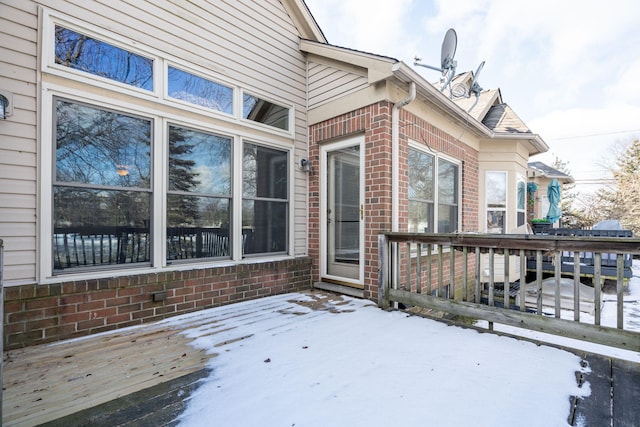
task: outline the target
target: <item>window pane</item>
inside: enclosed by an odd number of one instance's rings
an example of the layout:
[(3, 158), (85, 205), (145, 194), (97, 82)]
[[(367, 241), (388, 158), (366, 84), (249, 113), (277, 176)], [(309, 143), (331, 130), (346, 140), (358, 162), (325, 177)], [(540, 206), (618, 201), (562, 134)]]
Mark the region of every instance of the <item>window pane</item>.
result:
[(67, 187), (54, 187), (54, 224), (53, 247), (54, 270), (103, 265), (150, 262), (150, 192), (108, 191)]
[(233, 114), (233, 89), (218, 83), (208, 80), (173, 67), (168, 67), (168, 95), (173, 98), (182, 100), (197, 105), (229, 114)]
[(286, 252), (288, 236), (287, 230), (288, 218), (288, 204), (283, 202), (264, 201), (252, 200), (243, 200), (243, 254), (253, 254), (275, 252)]
[[(458, 204), (458, 166), (451, 162), (439, 158), (438, 163), (438, 202), (441, 204)], [(443, 232), (440, 229), (439, 232)]]
[(416, 233), (433, 232), (433, 203), (419, 202), (410, 200), (408, 205), (409, 211), (409, 232)]
[(56, 25), (55, 30), (55, 63), (92, 74), (151, 91), (153, 90), (153, 60), (65, 28)]
[(55, 170), (57, 182), (68, 182), (108, 186), (150, 188), (151, 174), (151, 120), (143, 119), (57, 99), (56, 104), (56, 159)]
[(231, 249), (229, 235), (230, 213), (230, 200), (223, 198), (203, 197), (171, 194), (167, 196), (167, 260), (219, 257), (230, 257)]
[(217, 195), (231, 195), (231, 138), (214, 135), (169, 125), (169, 191), (175, 191)]
[(458, 210), (457, 206), (438, 204), (438, 226), (437, 233), (452, 233), (458, 231)]
[(280, 129), (289, 130), (289, 108), (284, 107), (245, 93), (243, 96), (243, 118), (266, 124)]
[(252, 197), (282, 199), (288, 199), (288, 153), (284, 151), (272, 149), (247, 143), (244, 145), (243, 162), (243, 193), (244, 197)]
[(502, 172), (486, 172), (487, 183), (486, 187), (487, 195), (487, 203), (488, 207), (506, 207), (506, 173)]
[(487, 211), (487, 232), (492, 233), (500, 233), (500, 234), (504, 233), (505, 213), (504, 211)]
[(408, 190), (410, 199), (414, 199), (426, 201), (433, 201), (434, 195), (433, 191), (434, 177), (434, 157), (425, 153), (413, 149), (409, 149), (408, 160), (409, 186)]
[(526, 209), (525, 208), (526, 190), (526, 185), (524, 181), (522, 180), (518, 180), (517, 185), (517, 209), (522, 210)]

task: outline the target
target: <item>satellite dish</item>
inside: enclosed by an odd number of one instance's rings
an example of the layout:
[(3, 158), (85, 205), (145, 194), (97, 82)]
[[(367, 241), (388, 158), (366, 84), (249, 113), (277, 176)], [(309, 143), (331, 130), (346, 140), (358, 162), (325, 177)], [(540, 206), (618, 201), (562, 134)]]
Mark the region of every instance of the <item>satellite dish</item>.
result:
[(444, 74), (445, 69), (449, 69), (455, 66), (453, 59), (454, 58), (457, 46), (457, 35), (454, 29), (450, 28), (446, 33), (442, 44), (441, 55), (441, 68)]
[(450, 28), (446, 33), (442, 43), (441, 54), (441, 64), (440, 68), (420, 63), (421, 59), (417, 55), (414, 59), (414, 66), (419, 66), (442, 72), (444, 84), (441, 88), (442, 92), (450, 83), (455, 74), (455, 69), (457, 65), (456, 61), (454, 60), (457, 44), (457, 35), (454, 29)]
[(475, 107), (478, 102), (480, 93), (483, 89), (478, 82), (478, 78), (484, 66), (485, 62), (486, 61), (482, 61), (478, 67), (476, 73), (475, 73), (471, 84), (469, 90), (469, 97), (473, 92), (476, 97), (474, 104), (469, 108), (468, 113)]
[(477, 98), (482, 90), (482, 88), (478, 83), (478, 78), (484, 66), (485, 62), (486, 61), (482, 61), (478, 67), (471, 84), (470, 89), (470, 93), (473, 92)]

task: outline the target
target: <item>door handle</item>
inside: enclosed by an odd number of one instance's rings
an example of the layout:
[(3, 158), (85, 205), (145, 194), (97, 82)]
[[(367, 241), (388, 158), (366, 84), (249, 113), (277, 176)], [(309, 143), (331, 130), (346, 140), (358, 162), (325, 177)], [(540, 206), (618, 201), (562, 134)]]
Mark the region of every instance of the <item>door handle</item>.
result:
[(363, 220), (364, 218), (364, 206), (362, 203), (360, 206), (360, 219)]

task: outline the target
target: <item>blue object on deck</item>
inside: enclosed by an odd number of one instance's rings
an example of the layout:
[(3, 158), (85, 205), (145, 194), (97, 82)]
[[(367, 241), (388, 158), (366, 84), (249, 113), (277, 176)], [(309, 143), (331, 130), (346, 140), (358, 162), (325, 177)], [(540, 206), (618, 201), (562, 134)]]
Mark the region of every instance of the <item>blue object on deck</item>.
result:
[(560, 199), (561, 189), (560, 184), (556, 178), (553, 178), (549, 184), (547, 190), (547, 195), (549, 203), (549, 210), (546, 219), (552, 223), (558, 221), (562, 215), (562, 212), (559, 206), (560, 204)]

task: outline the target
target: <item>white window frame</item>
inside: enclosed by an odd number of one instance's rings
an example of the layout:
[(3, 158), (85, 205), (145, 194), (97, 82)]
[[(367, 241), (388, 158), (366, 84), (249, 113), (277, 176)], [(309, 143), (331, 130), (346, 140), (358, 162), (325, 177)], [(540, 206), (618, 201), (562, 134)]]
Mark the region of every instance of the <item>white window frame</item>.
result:
[[(508, 218), (509, 194), (508, 188), (509, 186), (509, 175), (508, 171), (502, 170), (487, 170), (485, 173), (485, 203), (484, 207), (485, 217), (485, 231), (488, 233), (501, 234), (505, 234), (509, 228), (508, 227)], [(504, 176), (505, 190), (505, 203), (504, 207), (490, 207), (488, 199), (489, 189), (488, 190), (489, 180), (488, 178), (489, 174), (499, 174)], [(494, 212), (503, 212), (503, 228), (502, 233), (491, 232), (488, 227), (489, 211)]]
[[(526, 224), (527, 220), (526, 218), (527, 210), (527, 205), (528, 201), (527, 198), (528, 194), (527, 187), (527, 181), (525, 176), (518, 173), (516, 181), (516, 192), (515, 196), (516, 204), (516, 226), (518, 227), (522, 225)], [(522, 183), (524, 187), (524, 205), (522, 209), (518, 205), (518, 186)], [(518, 224), (518, 218), (521, 214), (524, 216), (524, 220), (522, 224)]]
[[(434, 189), (433, 199), (434, 219), (433, 217), (434, 227), (433, 226), (434, 233), (438, 233), (442, 232), (438, 228), (439, 187), (438, 174), (439, 160), (444, 160), (456, 165), (457, 167), (457, 219), (458, 228), (460, 228), (462, 219), (462, 161), (448, 155), (433, 150), (420, 143), (413, 141), (409, 141), (409, 149), (414, 149), (422, 152), (434, 157), (434, 179), (435, 183), (433, 187)], [(410, 225), (407, 222), (407, 231)], [(407, 194), (407, 201), (409, 200), (408, 193)]]
[[(258, 88), (241, 85), (225, 77), (210, 72), (204, 68), (159, 51), (153, 48), (104, 30), (96, 26), (90, 26), (81, 21), (41, 7), (42, 13), (41, 68), (42, 72), (109, 90), (131, 95), (175, 108), (192, 111), (199, 114), (205, 114), (227, 122), (232, 126), (239, 125), (286, 138), (295, 138), (296, 110), (294, 105), (269, 95)], [(153, 59), (153, 91), (150, 91), (55, 63), (55, 25), (60, 25), (72, 30), (136, 54)], [(168, 97), (168, 69), (169, 65), (206, 79), (233, 88), (233, 113), (229, 114)], [(242, 113), (243, 91), (288, 109), (288, 117), (289, 129), (285, 130), (272, 126), (243, 118)]]

